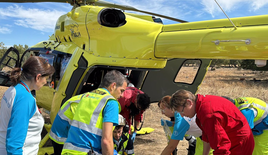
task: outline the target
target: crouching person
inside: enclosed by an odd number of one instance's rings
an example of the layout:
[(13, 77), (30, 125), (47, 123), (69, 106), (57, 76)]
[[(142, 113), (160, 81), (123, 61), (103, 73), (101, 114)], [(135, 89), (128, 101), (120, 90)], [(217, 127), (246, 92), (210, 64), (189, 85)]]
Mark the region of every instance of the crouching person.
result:
[(134, 152), (133, 141), (130, 136), (128, 132), (129, 128), (129, 127), (126, 123), (126, 122), (125, 118), (121, 115), (119, 115), (118, 125), (114, 128), (113, 133), (114, 149), (117, 151), (119, 155), (134, 155)]

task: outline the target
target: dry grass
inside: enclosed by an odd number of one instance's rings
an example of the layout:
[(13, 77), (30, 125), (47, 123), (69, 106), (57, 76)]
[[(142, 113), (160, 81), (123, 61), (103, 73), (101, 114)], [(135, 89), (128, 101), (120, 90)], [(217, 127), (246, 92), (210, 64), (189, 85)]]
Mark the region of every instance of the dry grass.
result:
[[(268, 72), (260, 72), (245, 70), (238, 70), (234, 68), (229, 69), (227, 68), (222, 68), (220, 69), (216, 69), (216, 71), (208, 71), (208, 72), (203, 82), (199, 88), (198, 93), (202, 94), (206, 94), (233, 97), (231, 98), (246, 96), (256, 97), (268, 102), (267, 93), (268, 95), (268, 89), (266, 89), (268, 85)], [(156, 129), (152, 133), (144, 135), (137, 136), (134, 144), (135, 148), (135, 155), (155, 155), (160, 154), (165, 147), (167, 142), (163, 129), (160, 125), (160, 118), (167, 118), (162, 115), (156, 104), (152, 104), (149, 109), (145, 113), (145, 122), (143, 127), (150, 127)], [(184, 140), (179, 143), (178, 148), (178, 154), (183, 155), (187, 155), (187, 152), (188, 142)], [(6, 88), (0, 88), (0, 95), (2, 95)], [(253, 81), (254, 77), (257, 80)], [(188, 74), (185, 71), (184, 74)]]
[[(197, 93), (224, 96), (228, 96), (233, 98), (245, 96), (255, 97), (259, 98), (265, 101), (268, 101), (268, 88), (268, 72), (264, 72), (244, 70), (239, 70), (235, 68), (223, 68), (219, 69), (216, 69), (216, 71), (208, 71), (204, 79), (202, 84), (201, 84)], [(135, 142), (135, 155), (155, 155), (160, 154), (165, 147), (167, 143), (167, 141), (164, 135), (164, 131), (160, 125), (160, 121), (161, 117), (166, 118), (161, 113), (157, 106), (157, 104), (153, 104), (145, 113), (146, 117), (144, 127), (151, 127), (155, 129), (155, 131), (147, 135), (138, 136)], [(184, 140), (179, 143), (178, 148), (178, 154), (183, 155), (187, 155), (188, 141)], [(185, 77), (189, 77), (185, 71)], [(253, 80), (255, 77), (255, 81)]]

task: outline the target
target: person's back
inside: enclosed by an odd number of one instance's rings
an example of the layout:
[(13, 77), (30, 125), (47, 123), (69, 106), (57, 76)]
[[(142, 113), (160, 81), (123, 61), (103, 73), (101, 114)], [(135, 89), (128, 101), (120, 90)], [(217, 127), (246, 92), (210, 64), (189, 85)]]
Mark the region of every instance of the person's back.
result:
[[(77, 111), (79, 111), (79, 113), (75, 113), (68, 135), (68, 137), (64, 145), (63, 152), (64, 153), (76, 153), (74, 154), (80, 153), (68, 148), (72, 148), (79, 147), (76, 150), (84, 149), (85, 151), (82, 152), (88, 152), (91, 150), (91, 146), (92, 146), (94, 151), (101, 153), (101, 145), (102, 127), (103, 117), (98, 117), (102, 115), (104, 108), (108, 100), (115, 100), (108, 92), (107, 90), (100, 88), (96, 90), (91, 92), (85, 93), (85, 94), (80, 101), (77, 107)], [(118, 115), (118, 111), (114, 111), (112, 115)], [(81, 133), (78, 138), (76, 133)]]
[[(144, 93), (140, 90), (134, 87), (127, 87), (123, 94), (121, 98), (118, 99), (119, 102), (121, 106), (121, 110), (120, 114), (124, 117), (129, 125), (131, 124), (131, 120), (129, 114), (130, 116), (131, 111), (130, 107), (132, 103), (135, 103), (136, 98), (138, 94), (142, 94)], [(140, 111), (137, 111), (137, 115), (142, 115), (138, 112)]]
[(84, 94), (80, 94), (80, 95), (75, 96), (66, 101), (61, 107), (55, 118), (50, 131), (49, 134), (50, 139), (52, 140), (52, 144), (54, 149), (54, 155), (60, 155), (64, 144), (68, 136), (69, 129), (75, 113), (76, 111), (77, 106)]
[[(133, 139), (134, 138), (135, 140), (135, 133), (140, 123), (143, 118), (143, 114), (145, 110), (149, 108), (150, 104), (150, 98), (147, 94), (140, 90), (134, 87), (127, 87), (121, 98), (118, 99), (122, 109), (120, 113), (126, 120), (129, 125), (135, 124), (134, 125), (134, 133), (132, 136), (134, 135)], [(129, 130), (129, 133), (131, 133), (131, 127)], [(132, 120), (133, 118), (134, 122), (132, 122)]]
[(113, 143), (112, 134), (113, 126), (118, 124), (118, 116), (120, 105), (117, 100), (122, 94), (126, 88), (128, 80), (119, 71), (113, 70), (106, 73), (98, 89), (92, 91), (84, 94), (78, 105), (75, 113), (69, 130), (67, 139), (62, 150), (62, 154), (68, 155), (72, 154), (74, 155), (78, 154), (82, 154), (95, 153), (96, 155), (101, 154), (112, 154), (114, 150), (113, 147)]
[[(216, 151), (213, 153), (231, 154), (229, 153), (236, 154), (240, 154), (248, 149), (252, 149), (247, 152), (253, 151), (254, 142), (252, 133), (246, 119), (242, 113), (237, 109), (233, 103), (223, 98), (218, 96), (208, 95), (198, 95), (196, 103), (197, 121), (198, 126), (202, 129), (203, 133), (202, 137), (204, 141), (209, 142), (210, 146)], [(253, 143), (248, 143), (245, 145), (243, 145), (243, 141), (246, 141), (250, 139)], [(224, 130), (226, 132), (220, 132)], [(249, 147), (245, 147), (249, 144)]]
[[(254, 116), (253, 123), (252, 121), (248, 121), (251, 128), (252, 128), (261, 122), (262, 122), (263, 119), (267, 117), (268, 112), (268, 108), (267, 103), (259, 99), (251, 97), (240, 97), (235, 99), (234, 98), (234, 102), (235, 106), (246, 116), (247, 119), (247, 111), (251, 111), (253, 116)], [(259, 131), (257, 130), (253, 132), (261, 132), (259, 133), (254, 133), (257, 134), (261, 134), (262, 131)]]
[(248, 122), (254, 136), (255, 143), (255, 147), (253, 153), (253, 155), (259, 155), (268, 154), (268, 146), (267, 148), (268, 142), (268, 114), (267, 103), (257, 98), (249, 97), (240, 97), (233, 100), (228, 97), (222, 96), (225, 98), (229, 100), (235, 104), (235, 105), (242, 113), (246, 118)]

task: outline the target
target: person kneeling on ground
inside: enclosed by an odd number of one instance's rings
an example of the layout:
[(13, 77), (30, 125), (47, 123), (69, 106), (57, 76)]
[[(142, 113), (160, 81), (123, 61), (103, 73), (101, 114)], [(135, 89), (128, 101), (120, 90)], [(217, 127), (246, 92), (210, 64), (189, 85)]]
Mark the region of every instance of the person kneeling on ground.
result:
[(125, 118), (121, 115), (119, 115), (118, 125), (114, 128), (113, 133), (114, 148), (118, 153), (120, 155), (134, 155), (134, 152), (133, 141), (130, 137), (129, 132), (128, 134), (129, 127), (126, 123), (126, 122)]

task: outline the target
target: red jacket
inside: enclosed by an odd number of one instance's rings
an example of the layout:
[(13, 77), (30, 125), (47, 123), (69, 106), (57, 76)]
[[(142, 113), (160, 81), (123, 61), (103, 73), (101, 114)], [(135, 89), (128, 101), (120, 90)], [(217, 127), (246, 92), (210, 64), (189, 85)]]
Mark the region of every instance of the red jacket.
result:
[[(134, 103), (138, 94), (143, 94), (144, 92), (134, 87), (127, 87), (122, 96), (122, 97), (118, 99), (119, 102), (121, 106), (121, 110), (120, 114), (125, 118), (129, 126), (130, 126), (132, 122), (131, 121), (130, 113), (131, 111), (128, 107), (132, 104), (130, 103)], [(145, 111), (141, 111), (137, 116), (136, 114), (134, 120), (140, 122), (141, 119), (142, 121), (143, 113)]]
[(251, 155), (254, 148), (254, 141), (252, 133), (250, 128), (245, 117), (244, 116), (233, 103), (224, 98), (218, 96), (208, 95), (201, 95), (197, 94), (196, 109), (197, 117), (196, 122), (202, 131), (202, 140), (206, 142), (210, 143), (210, 145), (214, 150), (213, 154), (217, 154), (226, 155), (232, 154), (236, 155), (240, 154), (247, 155)]

